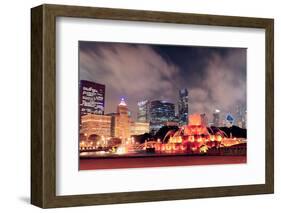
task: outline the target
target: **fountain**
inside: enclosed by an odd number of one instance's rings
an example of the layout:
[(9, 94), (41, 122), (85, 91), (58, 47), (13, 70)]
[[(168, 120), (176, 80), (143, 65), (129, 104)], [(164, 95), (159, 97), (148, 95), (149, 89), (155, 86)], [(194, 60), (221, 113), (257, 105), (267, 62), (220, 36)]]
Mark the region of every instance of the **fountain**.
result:
[(193, 114), (189, 116), (189, 124), (182, 126), (179, 130), (175, 131), (171, 130), (166, 134), (163, 141), (166, 141), (168, 137), (168, 143), (164, 144), (156, 144), (155, 147), (156, 151), (165, 152), (175, 152), (177, 153), (182, 152), (192, 154), (196, 154), (205, 153), (211, 148), (216, 147), (220, 147), (224, 138), (228, 136), (220, 129), (214, 134), (214, 132), (210, 133), (207, 128), (203, 123), (200, 114)]

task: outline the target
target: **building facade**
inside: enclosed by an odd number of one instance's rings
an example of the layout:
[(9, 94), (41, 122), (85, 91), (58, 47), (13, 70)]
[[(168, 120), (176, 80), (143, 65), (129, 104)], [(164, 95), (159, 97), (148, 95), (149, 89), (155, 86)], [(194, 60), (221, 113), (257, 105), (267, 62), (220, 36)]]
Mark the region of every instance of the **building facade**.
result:
[(188, 91), (185, 87), (184, 89), (179, 90), (179, 95), (178, 106), (179, 122), (182, 125), (188, 124)]
[(220, 110), (216, 109), (213, 114), (213, 126), (220, 127), (221, 123), (220, 122)]
[(130, 125), (130, 133), (131, 137), (133, 135), (140, 135), (145, 133), (149, 133), (149, 123), (147, 122), (134, 122), (132, 121)]
[(235, 116), (236, 118), (235, 125), (239, 126), (241, 128), (245, 128), (246, 130), (247, 126), (247, 115), (246, 106), (244, 106), (240, 104), (236, 107), (236, 111)]
[(88, 114), (104, 115), (105, 93), (105, 85), (99, 84), (97, 83), (84, 80), (80, 80), (79, 91), (80, 89), (79, 94), (80, 112), (80, 116), (81, 116)]
[(103, 115), (88, 114), (82, 116), (81, 119), (80, 133), (84, 134), (89, 137), (89, 136), (93, 135), (97, 135), (103, 137), (110, 137), (111, 135), (111, 116)]
[(138, 102), (138, 108), (137, 121), (140, 122), (149, 122), (149, 114), (150, 102), (147, 100), (142, 101)]
[(150, 106), (149, 112), (150, 122), (150, 130), (154, 132), (160, 129), (166, 122), (170, 121), (174, 121), (175, 117), (175, 105), (166, 101), (158, 100), (153, 100), (155, 101), (151, 101)]
[(128, 107), (123, 98), (122, 99), (120, 103), (117, 107), (117, 112), (112, 118), (113, 121), (112, 122), (113, 137), (117, 137), (121, 139), (123, 141), (129, 138), (130, 138), (130, 124), (131, 119), (130, 119)]

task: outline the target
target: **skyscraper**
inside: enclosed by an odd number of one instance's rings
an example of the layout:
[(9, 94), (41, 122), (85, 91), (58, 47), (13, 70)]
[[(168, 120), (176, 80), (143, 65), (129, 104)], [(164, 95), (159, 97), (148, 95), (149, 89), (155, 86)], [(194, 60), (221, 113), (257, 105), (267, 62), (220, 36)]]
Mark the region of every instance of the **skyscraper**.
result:
[(138, 102), (138, 108), (137, 121), (140, 122), (149, 122), (149, 108), (150, 102), (147, 100), (142, 101)]
[(100, 136), (106, 137), (110, 136), (111, 126), (111, 116), (105, 116), (104, 113), (105, 86), (97, 83), (84, 80), (81, 80), (79, 87), (80, 119), (79, 118), (80, 126), (80, 133), (85, 134), (89, 136), (94, 134)]
[(79, 85), (80, 89), (79, 93), (80, 112), (80, 116), (88, 114), (104, 115), (104, 110), (105, 90), (105, 85), (99, 84), (97, 83), (84, 80), (81, 80)]
[(214, 113), (213, 114), (213, 125), (217, 127), (221, 126), (220, 125), (220, 110), (216, 109)]
[(188, 90), (186, 88), (182, 88), (184, 89), (179, 90), (179, 96), (178, 105), (179, 121), (181, 125), (187, 124), (188, 122)]
[(122, 139), (122, 141), (124, 141), (130, 137), (130, 119), (128, 107), (124, 100), (124, 98), (122, 98), (121, 101), (117, 107), (117, 112), (113, 117), (114, 121), (112, 123), (113, 127), (112, 125), (114, 136), (114, 137), (118, 137)]
[(246, 112), (246, 106), (243, 106), (242, 104), (238, 104), (240, 105), (237, 105), (236, 110), (236, 114), (235, 112), (236, 118), (236, 120), (235, 125), (239, 126), (241, 128), (246, 128), (247, 119)]
[(150, 102), (149, 114), (150, 124), (150, 130), (152, 131), (156, 131), (162, 127), (167, 121), (173, 121), (175, 118), (175, 105), (166, 101), (159, 100), (155, 100)]

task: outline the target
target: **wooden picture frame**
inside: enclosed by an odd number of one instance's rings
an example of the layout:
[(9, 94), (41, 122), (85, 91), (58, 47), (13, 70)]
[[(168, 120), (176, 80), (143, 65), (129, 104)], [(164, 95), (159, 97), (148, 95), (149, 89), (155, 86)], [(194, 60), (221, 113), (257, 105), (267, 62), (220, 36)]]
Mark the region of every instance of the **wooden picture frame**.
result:
[[(274, 73), (274, 23), (273, 19), (256, 18), (210, 15), (147, 11), (119, 9), (99, 8), (74, 6), (52, 5), (42, 5), (31, 9), (31, 203), (42, 208), (108, 204), (141, 202), (216, 197), (273, 193), (274, 189)], [(60, 196), (56, 196), (56, 66), (56, 17), (90, 18), (101, 19), (135, 21), (186, 24), (217, 26), (242, 27), (265, 29), (266, 41), (265, 59), (266, 63), (266, 137), (265, 162), (266, 166), (265, 171), (265, 184), (252, 185), (230, 186), (184, 189), (178, 189), (113, 193)]]

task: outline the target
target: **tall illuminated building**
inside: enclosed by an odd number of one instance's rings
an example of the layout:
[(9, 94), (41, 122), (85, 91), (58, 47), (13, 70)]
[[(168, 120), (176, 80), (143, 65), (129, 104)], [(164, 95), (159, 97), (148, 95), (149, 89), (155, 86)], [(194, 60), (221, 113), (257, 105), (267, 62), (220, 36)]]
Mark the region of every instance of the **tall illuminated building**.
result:
[(152, 131), (156, 131), (160, 129), (167, 121), (174, 121), (175, 117), (175, 105), (166, 101), (159, 100), (155, 100), (150, 102), (149, 114), (150, 126), (150, 130)]
[(239, 104), (236, 109), (236, 120), (235, 125), (239, 126), (241, 128), (246, 128), (247, 126), (247, 115), (246, 106), (244, 106), (241, 104)]
[(216, 109), (213, 114), (213, 124), (214, 126), (219, 127), (220, 125), (220, 110)]
[(188, 90), (186, 88), (182, 88), (184, 89), (179, 90), (179, 94), (178, 107), (179, 121), (181, 125), (187, 124), (188, 122)]
[(105, 85), (99, 84), (97, 83), (84, 80), (81, 80), (79, 86), (79, 94), (80, 112), (80, 116), (88, 114), (102, 115), (104, 114), (105, 94)]
[(112, 132), (114, 137), (118, 137), (123, 141), (124, 141), (130, 137), (130, 119), (128, 107), (126, 103), (125, 102), (124, 98), (122, 98), (121, 101), (117, 107), (117, 112), (112, 118), (112, 127), (113, 131)]
[(105, 85), (99, 84), (91, 81), (81, 80), (79, 86), (79, 115), (80, 113), (79, 119), (80, 133), (90, 136), (91, 135), (106, 136), (110, 136), (111, 126), (111, 117), (107, 116), (104, 116)]
[(137, 103), (138, 107), (137, 121), (140, 122), (149, 122), (149, 114), (150, 102), (147, 100), (143, 100), (145, 101), (141, 101)]

